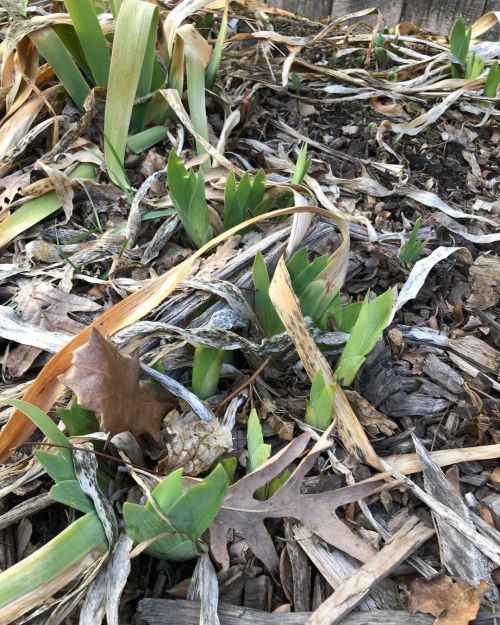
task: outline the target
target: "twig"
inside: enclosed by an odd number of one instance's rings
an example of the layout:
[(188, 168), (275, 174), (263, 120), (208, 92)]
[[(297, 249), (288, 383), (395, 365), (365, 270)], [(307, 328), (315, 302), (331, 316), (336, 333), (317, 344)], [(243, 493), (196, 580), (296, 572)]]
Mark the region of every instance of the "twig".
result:
[(236, 389), (225, 398), (219, 405), (214, 412), (217, 416), (223, 406), (227, 404), (243, 390), (248, 386), (253, 383), (270, 361), (272, 357), (267, 357), (250, 377), (246, 380)]

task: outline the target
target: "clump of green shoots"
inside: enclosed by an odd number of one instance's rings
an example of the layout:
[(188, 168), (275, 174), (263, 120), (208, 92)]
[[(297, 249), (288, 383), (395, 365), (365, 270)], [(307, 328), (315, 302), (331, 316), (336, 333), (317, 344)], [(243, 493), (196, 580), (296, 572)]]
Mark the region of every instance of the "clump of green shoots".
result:
[(175, 151), (171, 150), (167, 164), (167, 182), (170, 195), (173, 204), (187, 234), (197, 247), (201, 247), (213, 237), (213, 230), (209, 223), (208, 207), (205, 197), (205, 187), (203, 171), (201, 167), (197, 175), (191, 170), (187, 171)]
[[(254, 408), (250, 413), (247, 424), (247, 446), (248, 454), (247, 473), (254, 471), (267, 461), (271, 455), (271, 445), (264, 443), (263, 433), (258, 414)], [(267, 484), (256, 491), (255, 497), (260, 500), (270, 499), (276, 492), (286, 481), (290, 475), (290, 471), (286, 470), (280, 475), (275, 477)]]
[(306, 402), (305, 417), (305, 423), (316, 429), (323, 430), (327, 429), (333, 419), (333, 414), (335, 399), (336, 385), (331, 383), (327, 383), (324, 377), (323, 371), (319, 370), (316, 374), (312, 383), (309, 400)]
[(422, 242), (418, 242), (417, 237), (421, 224), (421, 220), (419, 217), (415, 223), (408, 239), (404, 245), (400, 248), (399, 256), (402, 262), (407, 266), (412, 263), (416, 262), (429, 242), (429, 238)]
[(262, 169), (258, 171), (252, 181), (247, 171), (238, 184), (233, 171), (227, 177), (224, 193), (224, 215), (223, 220), (225, 228), (228, 229), (239, 224), (253, 216), (260, 214), (260, 210), (264, 203), (265, 181), (265, 175)]
[[(459, 16), (455, 22), (450, 35), (450, 51), (452, 56), (451, 67), (451, 73), (453, 78), (463, 78), (471, 80), (477, 78), (483, 73), (485, 66), (485, 61), (474, 52), (469, 55), (469, 50), (471, 38), (471, 29), (466, 29), (465, 23), (463, 17)], [(497, 61), (495, 61), (488, 71), (483, 93), (487, 97), (495, 98), (500, 82), (500, 69)]]
[(393, 302), (393, 295), (391, 289), (370, 301), (368, 292), (365, 297), (360, 308), (355, 322), (351, 329), (349, 338), (336, 365), (335, 372), (338, 379), (345, 385), (351, 385), (359, 369), (365, 361), (366, 356), (375, 346), (392, 316)]

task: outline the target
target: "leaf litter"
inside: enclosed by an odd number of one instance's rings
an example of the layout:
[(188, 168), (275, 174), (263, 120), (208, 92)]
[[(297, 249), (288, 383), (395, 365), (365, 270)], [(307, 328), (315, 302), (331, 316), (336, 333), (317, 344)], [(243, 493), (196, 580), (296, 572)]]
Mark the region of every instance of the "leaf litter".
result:
[[(71, 84), (57, 62), (55, 32), (78, 27), (74, 1), (65, 3), (69, 13), (50, 13), (49, 3), (10, 3), (0, 9), (1, 100), (0, 185), (0, 335), (4, 351), (0, 446), (0, 571), (0, 621), (7, 623), (53, 611), (51, 623), (79, 615), (80, 622), (166, 622), (158, 613), (189, 623), (200, 607), (203, 623), (238, 620), (230, 605), (259, 610), (258, 619), (293, 610), (302, 623), (338, 623), (361, 606), (388, 622), (411, 623), (412, 613), (430, 613), (438, 625), (490, 618), (499, 568), (498, 415), (498, 216), (498, 99), (484, 97), (483, 89), (493, 81), (499, 45), (482, 39), (499, 19), (490, 12), (471, 25), (470, 55), (459, 68), (446, 40), (400, 26), (385, 29), (379, 9), (364, 9), (322, 25), (258, 2), (179, 2), (174, 9), (161, 3), (125, 0), (122, 20), (111, 18), (120, 3), (108, 2), (96, 25), (106, 35), (115, 34), (110, 67), (87, 49), (57, 48), (74, 56), (78, 75)], [(76, 530), (95, 546), (59, 568), (51, 554), (72, 553)], [(253, 448), (243, 433), (250, 413), (257, 419), (261, 465), (248, 457)], [(18, 570), (44, 571), (46, 580), (35, 589), (11, 583)], [(324, 433), (313, 430), (308, 416), (333, 404), (333, 420)], [(120, 49), (125, 66), (141, 56), (127, 85), (116, 62)], [(49, 418), (32, 406), (51, 414), (68, 436), (55, 434)], [(196, 396), (201, 382), (213, 390), (206, 399)], [(185, 601), (172, 601), (193, 577)], [(139, 45), (132, 55), (124, 42), (130, 34)], [(195, 85), (207, 66), (206, 88)], [(482, 74), (469, 75), (479, 56)], [(163, 34), (153, 45), (157, 19)]]

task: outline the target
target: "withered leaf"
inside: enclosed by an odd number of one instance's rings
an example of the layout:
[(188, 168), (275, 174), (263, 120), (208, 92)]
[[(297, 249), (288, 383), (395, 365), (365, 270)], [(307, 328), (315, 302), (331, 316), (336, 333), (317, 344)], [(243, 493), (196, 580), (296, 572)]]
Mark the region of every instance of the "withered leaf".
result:
[(166, 441), (166, 448), (158, 463), (158, 472), (166, 474), (182, 466), (184, 475), (195, 476), (208, 470), (221, 455), (231, 449), (233, 445), (231, 429), (227, 426), (223, 425), (217, 420), (203, 421), (197, 417), (190, 420), (181, 420), (177, 411), (173, 411), (166, 417), (166, 426), (161, 435)]
[(429, 613), (436, 617), (435, 625), (466, 625), (475, 618), (479, 609), (481, 598), (490, 585), (482, 581), (476, 589), (463, 580), (455, 579), (442, 574), (431, 579), (419, 578), (412, 583), (409, 607), (412, 613), (418, 612)]
[(300, 521), (325, 541), (364, 562), (368, 561), (375, 553), (374, 549), (355, 534), (338, 518), (335, 512), (337, 507), (359, 500), (388, 486), (381, 480), (375, 479), (333, 491), (316, 494), (302, 494), (300, 488), (302, 480), (315, 462), (319, 453), (325, 448), (324, 442), (317, 444), (303, 459), (286, 482), (270, 499), (261, 501), (254, 498), (255, 491), (277, 476), (304, 451), (309, 441), (309, 434), (303, 433), (277, 454), (256, 470), (244, 477), (229, 488), (220, 511), (210, 528), (210, 542), (213, 555), (226, 569), (230, 564), (227, 550), (228, 530), (233, 529), (244, 537), (245, 541), (256, 556), (263, 562), (270, 572), (276, 575), (279, 567), (279, 560), (271, 538), (264, 525), (264, 520), (270, 518), (293, 518)]
[(383, 435), (388, 436), (392, 436), (398, 428), (397, 424), (375, 408), (363, 397), (355, 391), (345, 389), (346, 396), (360, 422), (372, 437)]
[[(99, 310), (102, 306), (89, 299), (68, 293), (54, 287), (46, 282), (33, 280), (28, 286), (20, 290), (16, 298), (21, 319), (25, 321), (51, 331), (65, 332), (69, 334), (76, 334), (85, 327), (80, 323), (70, 318), (67, 314), (77, 312), (94, 312)], [(12, 377), (20, 377), (29, 369), (37, 357), (41, 354), (43, 350), (27, 345), (20, 345), (11, 351), (7, 360), (7, 366)]]
[(102, 430), (114, 434), (128, 430), (135, 436), (147, 433), (158, 436), (162, 419), (169, 407), (167, 403), (158, 401), (146, 387), (139, 380), (139, 357), (130, 358), (121, 355), (116, 347), (107, 341), (97, 330), (93, 328), (89, 342), (75, 350), (71, 366), (66, 374), (59, 377), (60, 381), (75, 393), (79, 404), (85, 409), (94, 411), (99, 419)]

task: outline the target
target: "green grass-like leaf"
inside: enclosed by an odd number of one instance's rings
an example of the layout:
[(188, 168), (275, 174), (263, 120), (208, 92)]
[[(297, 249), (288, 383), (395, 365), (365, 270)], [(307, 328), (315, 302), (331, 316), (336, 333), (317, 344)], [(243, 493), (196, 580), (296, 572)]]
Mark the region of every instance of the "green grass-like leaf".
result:
[(304, 142), (301, 147), (298, 158), (296, 164), (294, 174), (292, 180), (292, 184), (298, 185), (302, 183), (309, 170), (312, 160), (311, 158), (307, 156), (307, 143)]
[(466, 30), (465, 23), (463, 17), (459, 16), (455, 22), (450, 35), (450, 50), (452, 54), (457, 60), (459, 62), (452, 62), (451, 66), (452, 78), (463, 78), (465, 74), (466, 61), (470, 43), (471, 35), (471, 29)]
[(110, 63), (110, 54), (107, 42), (101, 29), (95, 8), (92, 0), (65, 0), (65, 4), (71, 17), (72, 22), (79, 40), (81, 47), (95, 84), (102, 87), (107, 87)]
[(259, 211), (264, 199), (265, 185), (265, 173), (261, 168), (252, 181), (247, 173), (245, 173), (238, 184), (235, 177), (234, 172), (230, 172), (226, 181), (224, 196), (224, 227), (228, 229), (241, 223)]
[[(63, 203), (55, 191), (51, 191), (36, 198), (31, 199), (26, 202), (7, 217), (0, 225), (0, 248), (5, 245), (14, 238), (29, 228), (35, 225), (61, 208)], [(75, 168), (68, 176), (71, 179), (88, 179), (95, 180), (97, 176), (95, 165), (87, 163), (80, 163)]]
[(124, 0), (119, 10), (114, 37), (109, 76), (104, 125), (105, 145), (105, 160), (110, 178), (123, 189), (129, 188), (129, 184), (124, 171), (124, 156), (135, 97), (147, 94), (150, 89), (153, 70), (156, 34), (158, 19), (158, 8), (152, 4), (141, 0)]
[(85, 79), (72, 56), (68, 51), (63, 42), (52, 28), (47, 27), (33, 32), (31, 32), (30, 37), (42, 56), (46, 59), (54, 72), (61, 82), (71, 98), (82, 113), (84, 111), (83, 104), (90, 91), (89, 85)]

